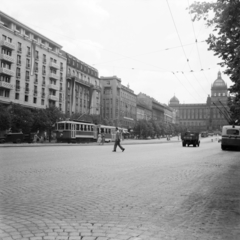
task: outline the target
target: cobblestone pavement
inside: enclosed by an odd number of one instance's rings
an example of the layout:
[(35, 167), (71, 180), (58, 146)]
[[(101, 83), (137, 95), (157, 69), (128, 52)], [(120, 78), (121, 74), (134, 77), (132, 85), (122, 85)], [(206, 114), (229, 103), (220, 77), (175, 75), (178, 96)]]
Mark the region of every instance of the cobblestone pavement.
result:
[(7, 240), (112, 240), (207, 240), (212, 239), (231, 240), (240, 239), (240, 152), (234, 151), (220, 151), (220, 143), (207, 141), (198, 148), (189, 147), (185, 148), (181, 147), (181, 143), (134, 145), (125, 145), (125, 152), (112, 153), (112, 146), (66, 146), (58, 147), (0, 148), (0, 240)]

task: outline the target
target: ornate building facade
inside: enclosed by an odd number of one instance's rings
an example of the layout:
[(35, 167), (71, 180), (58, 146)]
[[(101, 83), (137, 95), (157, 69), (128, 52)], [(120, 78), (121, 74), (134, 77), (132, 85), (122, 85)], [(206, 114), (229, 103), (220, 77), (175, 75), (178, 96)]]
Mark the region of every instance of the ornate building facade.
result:
[(180, 103), (176, 96), (171, 99), (169, 105), (171, 108), (175, 109), (176, 113), (176, 123), (181, 125), (187, 129), (197, 131), (217, 131), (221, 130), (222, 126), (228, 124), (228, 122), (226, 118), (227, 114), (227, 106), (228, 90), (227, 85), (221, 76), (219, 71), (217, 78), (214, 82), (211, 87), (211, 96), (208, 96), (206, 103), (194, 104), (180, 104)]
[(66, 111), (70, 116), (75, 113), (86, 114), (91, 114), (100, 115), (100, 97), (101, 89), (98, 76), (98, 71), (94, 68), (83, 62), (66, 52), (62, 51), (62, 54), (66, 57), (67, 61), (66, 80), (66, 87), (65, 85), (66, 90), (65, 94), (66, 98), (65, 100), (66, 104)]
[(128, 128), (132, 128), (136, 119), (137, 100), (137, 96), (135, 95), (133, 90), (121, 84), (121, 79), (114, 76), (111, 77), (100, 77), (100, 81), (102, 88), (102, 117), (112, 121), (114, 125), (121, 127)]

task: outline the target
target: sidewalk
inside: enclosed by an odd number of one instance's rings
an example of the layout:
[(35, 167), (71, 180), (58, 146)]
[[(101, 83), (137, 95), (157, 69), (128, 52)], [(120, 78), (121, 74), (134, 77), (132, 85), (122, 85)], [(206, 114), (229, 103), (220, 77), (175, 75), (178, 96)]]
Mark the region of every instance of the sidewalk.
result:
[[(46, 141), (47, 142), (41, 143), (22, 143), (18, 144), (10, 143), (6, 143), (0, 144), (0, 148), (7, 147), (41, 147), (60, 146), (97, 146), (98, 144), (97, 142), (85, 143), (60, 143), (52, 142), (50, 143)], [(181, 139), (176, 137), (172, 137), (168, 142), (166, 138), (156, 139), (151, 139), (147, 140), (143, 139), (124, 139), (122, 142), (123, 145), (145, 144), (153, 144), (170, 143), (174, 143), (172, 142), (178, 143), (176, 142), (181, 143)], [(103, 144), (105, 145), (113, 145), (114, 143), (115, 142), (112, 142), (108, 143)]]

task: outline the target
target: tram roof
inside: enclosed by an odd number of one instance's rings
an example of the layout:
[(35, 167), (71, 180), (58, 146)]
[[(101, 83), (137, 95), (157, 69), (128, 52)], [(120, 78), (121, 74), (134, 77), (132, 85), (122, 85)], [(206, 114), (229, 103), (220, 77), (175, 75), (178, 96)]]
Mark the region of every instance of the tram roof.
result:
[(72, 120), (74, 121), (61, 121), (57, 123), (80, 123), (92, 125), (96, 125), (90, 122), (84, 121), (76, 121)]

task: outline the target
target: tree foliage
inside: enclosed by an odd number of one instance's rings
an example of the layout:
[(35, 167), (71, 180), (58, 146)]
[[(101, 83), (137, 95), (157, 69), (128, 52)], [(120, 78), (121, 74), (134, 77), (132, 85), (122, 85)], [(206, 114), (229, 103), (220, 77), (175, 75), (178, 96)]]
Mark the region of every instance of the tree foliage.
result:
[(2, 131), (10, 128), (10, 121), (11, 121), (9, 112), (8, 111), (3, 105), (0, 105), (0, 130)]
[(215, 2), (195, 2), (189, 7), (189, 12), (194, 15), (193, 21), (202, 19), (206, 21), (206, 25), (213, 28), (213, 30), (206, 41), (209, 46), (209, 50), (212, 50), (216, 56), (218, 56), (222, 61), (218, 64), (222, 67), (226, 67), (224, 73), (227, 74), (233, 83), (233, 84), (229, 89), (230, 93), (234, 95), (234, 97), (230, 97), (229, 102), (230, 109), (232, 117), (240, 119), (240, 113), (239, 109), (240, 105), (240, 13), (240, 0), (218, 0)]

